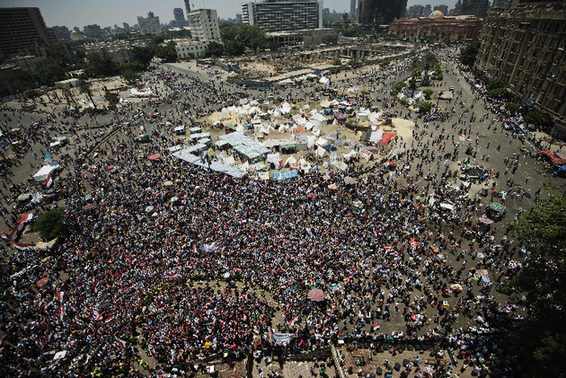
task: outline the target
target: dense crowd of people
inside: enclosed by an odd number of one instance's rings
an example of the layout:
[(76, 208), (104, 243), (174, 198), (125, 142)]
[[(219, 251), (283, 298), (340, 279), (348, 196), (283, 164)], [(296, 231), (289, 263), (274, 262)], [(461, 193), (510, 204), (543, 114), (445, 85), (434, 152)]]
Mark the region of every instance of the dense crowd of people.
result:
[[(26, 251), (11, 254), (3, 280), (7, 301), (1, 303), (2, 372), (8, 376), (41, 375), (140, 375), (142, 367), (158, 373), (170, 373), (174, 367), (189, 372), (211, 358), (237, 359), (253, 352), (268, 355), (277, 347), (273, 333), (292, 334), (288, 351), (313, 351), (342, 339), (372, 342), (387, 334), (397, 340), (439, 340), (452, 346), (475, 374), (487, 374), (492, 351), (488, 342), (479, 342), (478, 334), (491, 332), (490, 321), (500, 312), (520, 312), (519, 308), (495, 300), (491, 280), (513, 275), (518, 267), (516, 246), (500, 236), (505, 232), (496, 226), (490, 229), (477, 220), (485, 213), (485, 204), (452, 179), (461, 173), (457, 161), (474, 158), (461, 146), (474, 145), (477, 159), (487, 164), (490, 158), (480, 151), (479, 133), (492, 130), (476, 130), (470, 125), (487, 120), (488, 115), (477, 115), (455, 99), (449, 120), (419, 121), (410, 138), (396, 141), (396, 170), (378, 164), (371, 170), (353, 165), (347, 173), (313, 173), (285, 183), (232, 178), (166, 158), (175, 135), (161, 125), (199, 118), (242, 97), (234, 87), (156, 68), (146, 76), (147, 85), (160, 95), (160, 100), (122, 106), (111, 118), (119, 131), (101, 144), (94, 159), (88, 153), (100, 138), (76, 133), (77, 149), (61, 160), (66, 174), (57, 181), (64, 201), (68, 235), (47, 255)], [(342, 98), (360, 105), (373, 105), (375, 91), (386, 92), (391, 88), (381, 81), (367, 81), (364, 77), (346, 77), (341, 85), (369, 85), (369, 94)], [(141, 126), (152, 135), (149, 144), (135, 143), (132, 131)], [(377, 104), (401, 115), (408, 112), (384, 95), (385, 104)], [(381, 76), (395, 78), (403, 76), (403, 68), (394, 65)], [(320, 289), (325, 295), (320, 301), (309, 297), (311, 289)], [(46, 125), (65, 118), (53, 114), (42, 121)], [(303, 92), (287, 93), (283, 96), (299, 101)], [(15, 197), (23, 186), (7, 184)], [(37, 143), (45, 143), (48, 136), (29, 136)], [(159, 161), (147, 161), (148, 154), (160, 153)], [(443, 203), (453, 204), (452, 210), (441, 207)], [(44, 276), (48, 283), (36, 284)]]

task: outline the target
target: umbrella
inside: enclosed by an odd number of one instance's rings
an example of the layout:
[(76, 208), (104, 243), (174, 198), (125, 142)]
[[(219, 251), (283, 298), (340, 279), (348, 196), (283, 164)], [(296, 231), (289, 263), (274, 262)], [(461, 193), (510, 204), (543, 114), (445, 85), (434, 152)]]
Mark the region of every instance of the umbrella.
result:
[(314, 302), (321, 302), (325, 300), (325, 292), (320, 289), (311, 289), (308, 293), (307, 295), (308, 299)]
[(148, 160), (153, 161), (159, 161), (161, 157), (160, 154), (155, 153), (157, 154), (152, 154), (148, 156)]

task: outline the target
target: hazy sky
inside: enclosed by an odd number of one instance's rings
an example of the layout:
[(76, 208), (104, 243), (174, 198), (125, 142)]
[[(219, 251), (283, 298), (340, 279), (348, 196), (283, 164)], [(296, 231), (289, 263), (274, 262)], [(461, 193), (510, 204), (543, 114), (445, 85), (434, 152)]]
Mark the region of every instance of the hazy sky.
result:
[[(0, 0), (0, 7), (28, 6), (40, 8), (43, 16), (48, 26), (63, 25), (70, 27), (77, 26), (81, 27), (88, 24), (99, 24), (103, 26), (110, 26), (117, 24), (121, 26), (122, 22), (127, 22), (131, 25), (137, 23), (137, 16), (146, 15), (148, 11), (153, 11), (163, 24), (173, 19), (173, 8), (177, 7), (184, 8), (184, 0)], [(236, 13), (241, 13), (242, 0), (193, 0), (192, 3), (198, 7), (217, 9), (220, 18), (234, 17)], [(350, 0), (324, 0), (324, 7), (341, 11), (349, 9)], [(417, 4), (446, 4), (452, 7), (456, 0), (408, 0), (408, 5)]]

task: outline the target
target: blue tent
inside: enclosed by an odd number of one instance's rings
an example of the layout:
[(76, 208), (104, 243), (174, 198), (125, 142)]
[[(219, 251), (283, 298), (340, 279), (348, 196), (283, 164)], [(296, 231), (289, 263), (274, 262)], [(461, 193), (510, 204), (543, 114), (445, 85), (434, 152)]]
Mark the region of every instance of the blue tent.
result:
[(298, 176), (298, 171), (296, 170), (291, 170), (289, 171), (273, 171), (271, 176), (273, 181), (284, 181), (289, 180)]
[(556, 167), (554, 171), (554, 174), (558, 176), (562, 176), (566, 177), (566, 165), (561, 165), (557, 167)]

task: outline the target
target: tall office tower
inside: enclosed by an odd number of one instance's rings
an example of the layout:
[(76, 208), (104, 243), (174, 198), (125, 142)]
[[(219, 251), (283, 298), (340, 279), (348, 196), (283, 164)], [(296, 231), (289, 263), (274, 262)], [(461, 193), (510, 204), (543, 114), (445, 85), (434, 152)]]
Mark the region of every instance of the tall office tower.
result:
[(49, 45), (50, 41), (48, 31), (40, 11), (38, 8), (28, 8), (23, 7), (19, 8), (0, 8), (0, 55), (5, 57), (21, 53), (28, 53), (39, 54), (41, 48)]
[(140, 31), (140, 33), (145, 34), (159, 34), (161, 31), (161, 27), (159, 17), (156, 17), (153, 12), (149, 12), (146, 18), (139, 16), (138, 19), (138, 24)]
[(407, 17), (420, 17), (425, 16), (424, 11), (424, 6), (420, 5), (412, 5), (414, 6), (410, 6), (407, 11)]
[(185, 5), (185, 9), (187, 17), (187, 20), (189, 17), (190, 12), (191, 14), (192, 8), (191, 10), (190, 0), (184, 0)]
[(312, 0), (265, 0), (256, 2), (250, 2), (242, 4), (242, 22), (250, 25), (254, 25), (266, 32), (274, 32), (289, 31), (321, 28), (323, 19), (322, 15), (323, 7), (322, 1)]
[(432, 11), (432, 8), (430, 4), (428, 4), (424, 6), (423, 11), (423, 16), (427, 17), (431, 15)]
[(494, 0), (492, 4), (492, 8), (509, 8), (511, 5), (512, 1), (510, 0)]
[(191, 11), (188, 15), (188, 20), (192, 36), (196, 40), (202, 42), (210, 42), (214, 41), (220, 43), (222, 43), (219, 26), (218, 18), (216, 10), (208, 9), (199, 9)]
[(182, 8), (174, 8), (173, 11), (175, 23), (177, 27), (182, 27), (186, 25), (186, 21), (183, 10)]
[(352, 20), (356, 20), (357, 18), (358, 4), (358, 0), (351, 0), (350, 7), (350, 17)]
[(458, 0), (455, 6), (454, 13), (456, 15), (474, 15), (480, 17), (484, 17), (487, 15), (487, 11), (489, 7), (489, 0)]
[(390, 24), (393, 20), (401, 17), (404, 15), (407, 3), (407, 0), (360, 0), (359, 13), (359, 22), (366, 25), (373, 25)]

